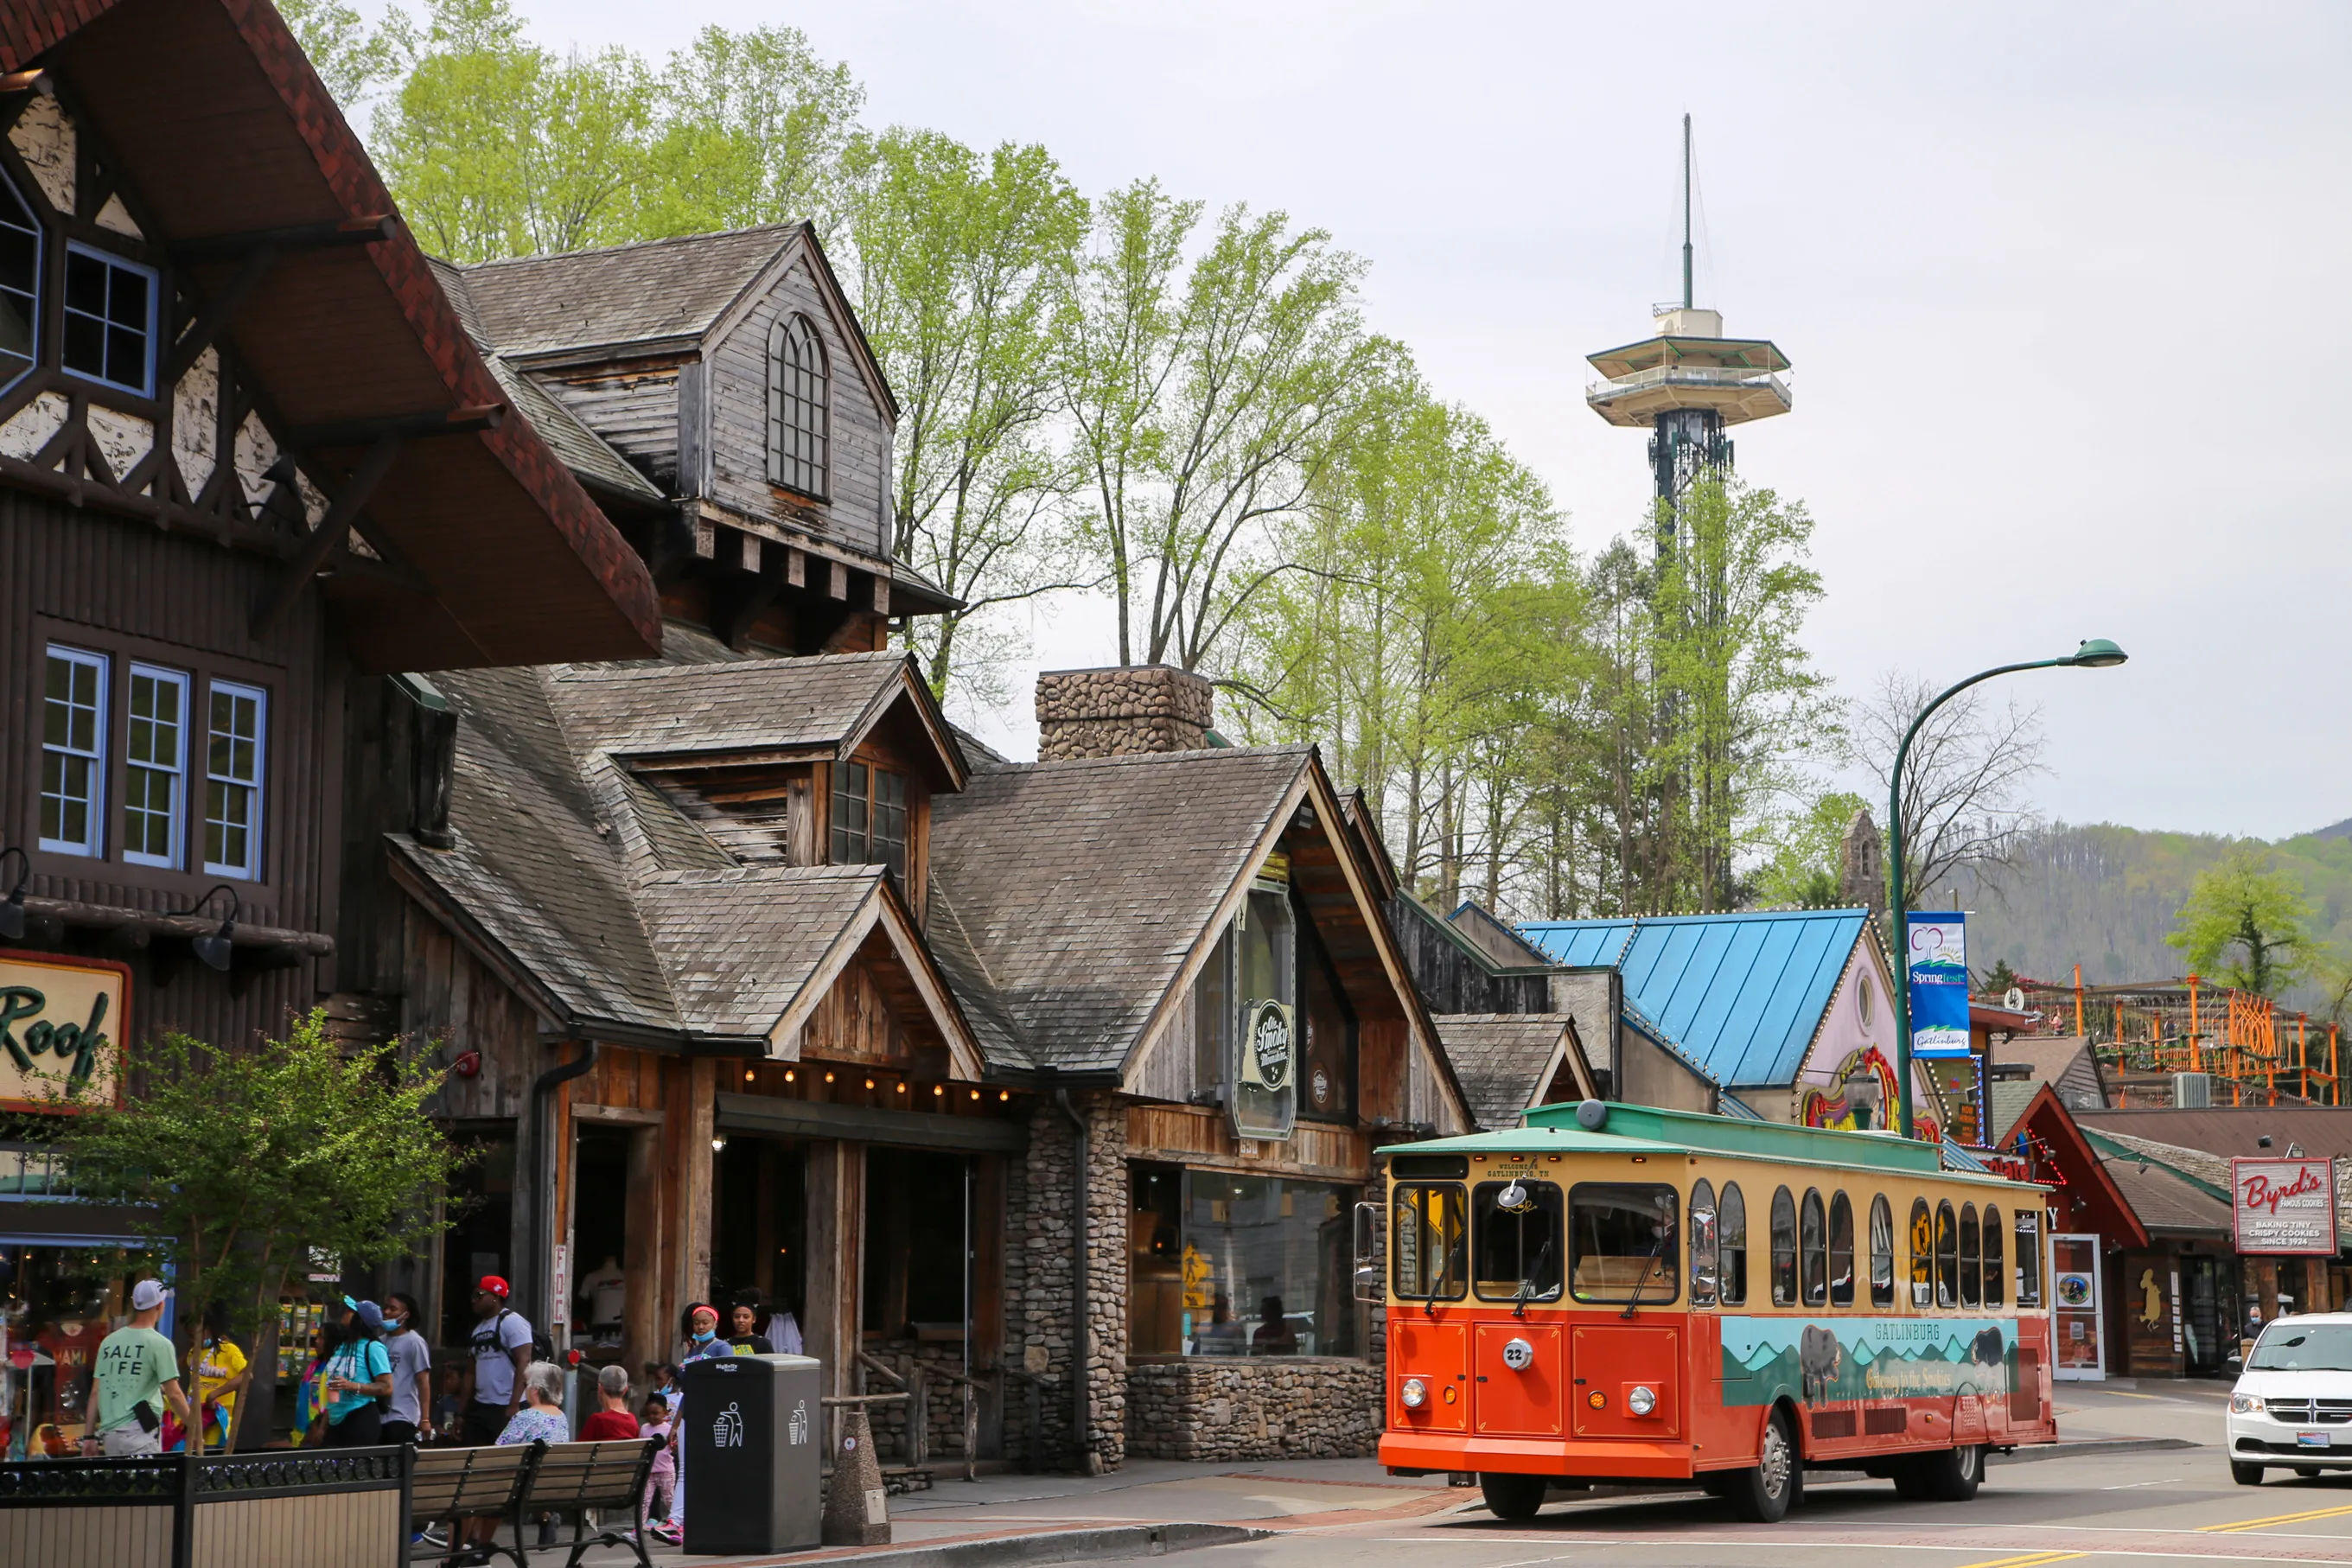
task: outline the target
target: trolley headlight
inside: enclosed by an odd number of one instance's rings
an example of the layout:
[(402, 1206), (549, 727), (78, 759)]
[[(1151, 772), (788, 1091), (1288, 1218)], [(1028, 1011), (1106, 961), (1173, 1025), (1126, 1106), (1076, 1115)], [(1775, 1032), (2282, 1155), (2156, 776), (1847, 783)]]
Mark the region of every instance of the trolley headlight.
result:
[(2265, 1409), (2264, 1402), (2260, 1396), (2233, 1393), (2230, 1399), (2230, 1409), (2232, 1414), (2249, 1414), (2263, 1413)]
[(1420, 1409), (1425, 1405), (1428, 1395), (1427, 1385), (1422, 1379), (1415, 1377), (1407, 1379), (1402, 1385), (1399, 1395), (1401, 1403), (1408, 1409)]
[(1656, 1396), (1654, 1390), (1645, 1385), (1636, 1385), (1627, 1393), (1626, 1405), (1629, 1412), (1635, 1416), (1645, 1416), (1651, 1414), (1655, 1407)]

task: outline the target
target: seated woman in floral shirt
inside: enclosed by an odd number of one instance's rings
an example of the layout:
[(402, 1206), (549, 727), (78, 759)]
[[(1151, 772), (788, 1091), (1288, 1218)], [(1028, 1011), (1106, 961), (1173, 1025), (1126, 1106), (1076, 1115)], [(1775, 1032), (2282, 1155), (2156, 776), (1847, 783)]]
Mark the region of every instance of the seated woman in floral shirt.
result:
[(552, 1444), (571, 1441), (571, 1429), (562, 1407), (562, 1372), (554, 1363), (533, 1362), (523, 1373), (524, 1402), (496, 1439), (499, 1445), (522, 1444), (540, 1439)]

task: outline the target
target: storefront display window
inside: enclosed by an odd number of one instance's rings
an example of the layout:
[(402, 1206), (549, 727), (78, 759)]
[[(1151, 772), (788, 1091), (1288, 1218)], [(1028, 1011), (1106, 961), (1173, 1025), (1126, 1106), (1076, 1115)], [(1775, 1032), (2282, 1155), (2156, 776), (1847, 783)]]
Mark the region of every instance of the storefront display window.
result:
[(1181, 1350), (1186, 1355), (1353, 1355), (1359, 1351), (1358, 1309), (1352, 1299), (1349, 1217), (1357, 1189), (1332, 1184), (1204, 1171), (1184, 1172), (1180, 1237), (1182, 1289)]
[(1247, 897), (1244, 915), (1236, 923), (1234, 944), (1237, 1023), (1234, 1039), (1232, 1116), (1236, 1135), (1246, 1138), (1288, 1139), (1297, 1115), (1298, 1039), (1295, 921), (1286, 886), (1261, 879)]
[(149, 1258), (135, 1249), (0, 1242), (0, 1440), (9, 1459), (77, 1457), (91, 1415), (91, 1376), (96, 1349), (108, 1332), (128, 1321), (128, 1289), (134, 1279), (155, 1272)]

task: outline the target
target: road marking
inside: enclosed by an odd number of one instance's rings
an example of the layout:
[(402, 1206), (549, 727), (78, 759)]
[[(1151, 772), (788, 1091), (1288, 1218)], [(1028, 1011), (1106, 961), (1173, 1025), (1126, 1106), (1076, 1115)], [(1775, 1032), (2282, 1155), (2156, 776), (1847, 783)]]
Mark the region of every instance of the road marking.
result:
[[(2159, 1560), (2177, 1563), (2187, 1557), (2201, 1563), (2298, 1563), (2343, 1561), (2337, 1558), (2315, 1558), (2307, 1552), (2267, 1553), (2202, 1552), (2185, 1553), (2174, 1549), (2106, 1547), (2048, 1556), (2037, 1554), (1991, 1560), (2001, 1564), (2017, 1565), (2076, 1560), (2092, 1556)], [(1933, 1552), (1949, 1554), (1968, 1548), (1923, 1542), (1886, 1542), (1849, 1540), (1816, 1540), (1738, 1537), (1739, 1543), (1780, 1548), (1823, 1548), (1850, 1551)], [(1664, 1545), (1703, 1542), (1720, 1538), (1684, 1535), (1661, 1537), (1656, 1536), (1562, 1538), (1549, 1542), (1541, 1537), (1484, 1537), (1486, 1542), (1496, 1544), (1553, 1544), (1564, 1547), (1610, 1546), (1654, 1549)], [(1427, 1537), (1371, 1537), (1375, 1542), (1430, 1545)], [(1233, 1551), (1248, 1542), (1212, 1550)]]
[(2352, 1515), (2352, 1505), (2302, 1511), (2245, 1521), (2200, 1527), (2200, 1532), (2231, 1532), (2254, 1530), (2269, 1526)]
[(2134, 1489), (2175, 1484), (2169, 1479), (2157, 1479), (2139, 1482), (2108, 1486), (2098, 1489), (2104, 1490)]
[(2005, 1557), (1966, 1565), (1962, 1568), (2039, 1568), (2042, 1565), (2083, 1558), (2090, 1554), (2083, 1552), (2051, 1552), (2045, 1551)]

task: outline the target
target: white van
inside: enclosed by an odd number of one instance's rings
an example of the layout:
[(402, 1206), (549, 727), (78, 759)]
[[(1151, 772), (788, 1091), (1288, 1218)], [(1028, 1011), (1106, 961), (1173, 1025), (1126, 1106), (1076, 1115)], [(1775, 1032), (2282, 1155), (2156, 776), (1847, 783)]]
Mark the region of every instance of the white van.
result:
[(2315, 1313), (2280, 1319), (2264, 1328), (2234, 1386), (2225, 1422), (2232, 1478), (2242, 1485), (2261, 1485), (2266, 1467), (2286, 1468), (2307, 1479), (2327, 1470), (2352, 1469), (2352, 1313)]

